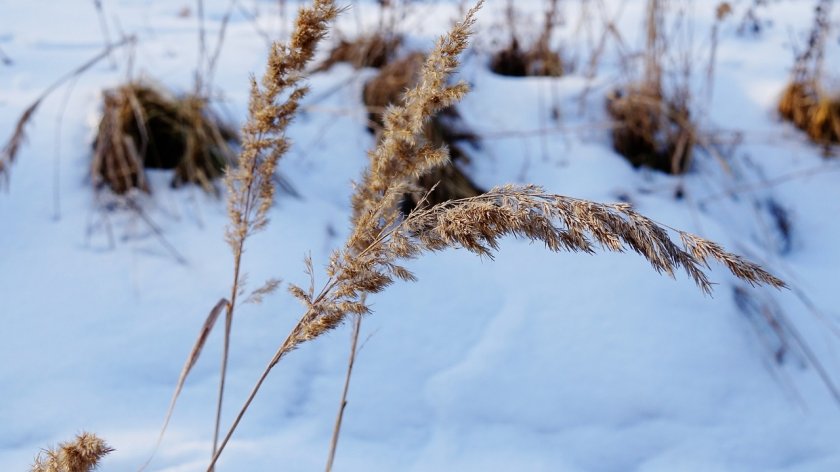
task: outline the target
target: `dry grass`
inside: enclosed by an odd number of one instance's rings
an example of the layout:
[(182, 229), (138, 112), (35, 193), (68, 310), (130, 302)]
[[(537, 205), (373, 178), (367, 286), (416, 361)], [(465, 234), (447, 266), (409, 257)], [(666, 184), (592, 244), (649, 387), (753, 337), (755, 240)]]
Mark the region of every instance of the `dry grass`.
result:
[(692, 123), (686, 100), (673, 100), (664, 98), (661, 90), (651, 88), (649, 84), (639, 84), (611, 92), (607, 99), (607, 110), (613, 121), (612, 140), (614, 149), (626, 158), (636, 167), (643, 166), (674, 174), (681, 174), (688, 169), (695, 142), (696, 132)]
[(102, 458), (114, 450), (107, 445), (104, 440), (91, 433), (81, 433), (71, 442), (62, 443), (55, 449), (43, 450), (36, 458), (30, 470), (34, 472), (89, 472), (95, 470)]
[[(309, 89), (303, 82), (305, 67), (311, 62), (318, 44), (327, 34), (329, 23), (335, 18), (339, 11), (332, 0), (315, 0), (310, 8), (301, 8), (289, 44), (273, 43), (261, 84), (252, 78), (249, 108), (249, 118), (242, 131), (243, 141), (236, 168), (228, 173), (225, 179), (228, 191), (228, 206), (229, 222), (226, 232), (226, 239), (233, 253), (234, 269), (229, 302), (226, 307), (226, 317), (223, 356), (216, 417), (213, 450), (214, 463), (222, 449), (217, 449), (232, 322), (239, 295), (245, 292), (241, 262), (246, 240), (254, 233), (264, 228), (268, 223), (267, 213), (274, 201), (275, 190), (274, 177), (278, 161), (291, 146), (285, 132)], [(277, 288), (279, 281), (269, 280), (261, 287), (254, 290), (248, 298), (257, 301)]]
[(206, 100), (194, 95), (179, 98), (172, 96), (159, 87), (139, 82), (134, 82), (103, 92), (103, 112), (94, 146), (94, 155), (91, 169), (93, 181), (96, 187), (108, 186), (115, 194), (124, 194), (133, 189), (150, 190), (144, 171), (148, 168), (174, 169), (173, 187), (192, 182), (211, 192), (216, 191), (213, 180), (221, 176), (233, 161), (234, 155), (230, 145), (236, 141), (236, 133), (226, 125), (210, 110)]
[(830, 96), (820, 90), (814, 81), (790, 83), (785, 89), (779, 102), (778, 109), (780, 115), (806, 133), (812, 141), (820, 145), (827, 146), (840, 143), (840, 96)]
[(806, 133), (812, 141), (820, 145), (827, 146), (840, 143), (840, 95), (829, 94), (819, 85), (822, 81), (825, 45), (830, 27), (829, 15), (831, 0), (820, 0), (815, 7), (814, 21), (806, 47), (797, 55), (793, 70), (792, 79), (783, 92), (778, 105), (778, 111), (782, 118), (791, 122)]
[(496, 52), (491, 60), (490, 69), (497, 74), (516, 77), (536, 76), (553, 77), (559, 77), (563, 75), (566, 69), (564, 61), (560, 53), (551, 46), (553, 31), (557, 23), (559, 0), (548, 0), (543, 28), (538, 38), (528, 47), (522, 47), (523, 42), (516, 32), (515, 21), (516, 11), (511, 0), (507, 7), (508, 28), (511, 33), (511, 38), (506, 47)]
[(372, 34), (360, 36), (353, 40), (342, 39), (331, 51), (327, 59), (319, 65), (316, 71), (323, 71), (327, 70), (337, 63), (347, 63), (357, 69), (369, 67), (376, 68), (381, 68), (393, 60), (402, 42), (400, 37), (377, 32)]
[[(459, 55), (466, 49), (476, 14), (484, 2), (480, 1), (449, 33), (441, 38), (422, 66), (419, 81), (405, 93), (402, 103), (389, 108), (384, 115), (382, 134), (375, 149), (369, 153), (370, 164), (357, 186), (353, 199), (353, 229), (343, 248), (333, 253), (327, 269), (328, 280), (317, 291), (313, 265), (307, 259), (307, 272), (312, 279), (308, 290), (291, 284), (288, 290), (304, 305), (304, 313), (270, 360), (239, 412), (212, 460), (211, 468), (225, 448), (270, 372), (291, 351), (339, 326), (351, 315), (363, 315), (372, 312), (366, 301), (367, 295), (383, 291), (396, 280), (415, 280), (414, 275), (400, 264), (427, 252), (460, 247), (483, 256), (492, 257), (502, 237), (510, 235), (543, 242), (548, 250), (593, 253), (599, 248), (611, 251), (635, 251), (647, 259), (656, 271), (672, 275), (681, 267), (705, 293), (712, 289), (704, 270), (712, 259), (720, 262), (736, 276), (750, 283), (783, 287), (784, 283), (758, 266), (724, 250), (717, 244), (687, 233), (669, 229), (639, 214), (626, 204), (601, 204), (547, 193), (535, 186), (505, 186), (475, 197), (429, 206), (422, 200), (418, 209), (404, 218), (399, 209), (403, 195), (415, 188), (416, 179), (450, 162), (447, 150), (428, 143), (424, 138), (424, 129), (431, 118), (459, 101), (469, 91), (465, 83), (449, 84), (448, 80), (459, 64)], [(680, 242), (671, 239), (674, 232)]]
[[(242, 129), (242, 148), (237, 159), (237, 165), (229, 169), (225, 176), (229, 222), (224, 236), (233, 254), (233, 272), (229, 299), (221, 299), (209, 314), (182, 370), (158, 439), (160, 444), (185, 381), (202, 350), (209, 334), (223, 310), (225, 314), (224, 339), (213, 441), (211, 471), (226, 442), (218, 443), (233, 320), (238, 303), (260, 303), (264, 297), (275, 291), (281, 282), (272, 278), (248, 294), (242, 262), (247, 239), (268, 225), (268, 212), (275, 200), (275, 175), (278, 162), (292, 144), (285, 133), (309, 89), (304, 83), (306, 66), (311, 62), (317, 46), (327, 34), (329, 25), (339, 12), (332, 0), (314, 0), (311, 6), (300, 9), (289, 43), (273, 42), (268, 56), (266, 68), (261, 81), (251, 80), (248, 119)], [(143, 468), (151, 462), (151, 456)]]
[[(667, 37), (665, 32), (666, 2), (662, 0), (648, 0), (646, 14), (646, 45), (642, 57), (643, 63), (641, 80), (628, 80), (626, 84), (617, 87), (607, 95), (606, 108), (613, 122), (612, 131), (613, 148), (633, 165), (648, 167), (672, 174), (682, 174), (689, 169), (694, 148), (698, 140), (698, 133), (690, 110), (691, 98), (689, 79), (693, 59), (684, 51), (675, 51), (674, 41)], [(663, 63), (675, 54), (682, 54), (677, 61), (682, 69), (678, 75), (672, 71), (667, 82)], [(713, 46), (708, 69), (708, 82), (712, 81), (714, 54)], [(728, 14), (718, 6), (718, 23)], [(716, 44), (716, 23), (712, 32), (712, 43)]]
[[(426, 196), (427, 202), (436, 203), (475, 196), (482, 192), (455, 163), (467, 163), (469, 159), (462, 146), (466, 143), (474, 146), (478, 145), (477, 137), (464, 129), (460, 121), (460, 117), (455, 107), (448, 107), (429, 120), (424, 126), (422, 134), (424, 141), (436, 147), (446, 146), (450, 151), (451, 162), (420, 177), (417, 181), (417, 190), (406, 195), (402, 207), (403, 213), (408, 213), (426, 193), (431, 192)], [(413, 53), (384, 67), (379, 74), (366, 83), (363, 92), (363, 101), (368, 110), (369, 128), (381, 139), (384, 129), (384, 115), (389, 106), (404, 104), (403, 97), (406, 90), (417, 86), (422, 77), (422, 71), (426, 56), (421, 53)]]

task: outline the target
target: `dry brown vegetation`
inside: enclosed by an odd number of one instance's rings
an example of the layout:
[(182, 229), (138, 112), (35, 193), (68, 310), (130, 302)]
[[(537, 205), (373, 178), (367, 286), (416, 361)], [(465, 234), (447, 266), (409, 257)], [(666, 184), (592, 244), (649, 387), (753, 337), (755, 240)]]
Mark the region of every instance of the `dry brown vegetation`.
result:
[(806, 81), (804, 82), (791, 82), (785, 89), (779, 102), (778, 111), (783, 118), (791, 122), (806, 133), (815, 143), (826, 146), (840, 143), (840, 96), (832, 96), (822, 91), (815, 81)]
[(643, 166), (674, 174), (681, 174), (687, 170), (695, 142), (693, 126), (687, 105), (684, 100), (671, 100), (664, 98), (661, 89), (652, 87), (648, 84), (636, 84), (624, 89), (618, 89), (611, 92), (607, 99), (607, 109), (615, 124), (612, 131), (612, 140), (614, 149), (629, 160), (636, 167)]
[(536, 76), (559, 77), (564, 74), (566, 66), (560, 52), (554, 49), (551, 43), (554, 29), (558, 22), (559, 10), (559, 0), (548, 0), (542, 29), (539, 37), (528, 46), (523, 46), (524, 42), (517, 33), (516, 22), (516, 11), (513, 0), (509, 0), (507, 8), (507, 21), (511, 36), (506, 46), (495, 53), (491, 60), (490, 69), (494, 72), (501, 75), (517, 77)]
[(377, 32), (372, 34), (360, 36), (353, 40), (342, 39), (330, 52), (328, 58), (315, 70), (320, 71), (327, 70), (337, 63), (347, 63), (357, 69), (368, 67), (381, 68), (393, 60), (402, 41), (399, 36), (386, 36)]
[[(344, 323), (348, 316), (370, 314), (367, 296), (384, 290), (397, 279), (412, 281), (415, 276), (401, 264), (426, 252), (459, 247), (490, 258), (503, 237), (510, 235), (542, 242), (548, 250), (592, 252), (599, 248), (612, 251), (632, 250), (645, 257), (656, 271), (673, 275), (679, 267), (706, 292), (712, 288), (704, 272), (709, 261), (718, 260), (737, 277), (752, 283), (783, 287), (783, 282), (756, 265), (724, 250), (717, 244), (678, 230), (679, 243), (673, 242), (669, 229), (637, 213), (627, 204), (606, 205), (547, 193), (535, 186), (504, 186), (479, 196), (432, 205), (421, 199), (417, 210), (404, 217), (399, 210), (403, 195), (416, 189), (417, 179), (449, 163), (449, 151), (426, 140), (424, 131), (430, 119), (459, 101), (469, 91), (466, 83), (448, 84), (449, 78), (459, 64), (459, 55), (466, 49), (477, 10), (484, 4), (480, 0), (452, 30), (440, 39), (419, 70), (421, 79), (403, 95), (403, 102), (387, 109), (383, 117), (383, 129), (377, 145), (369, 154), (369, 164), (353, 195), (352, 231), (343, 248), (334, 252), (326, 271), (327, 279), (317, 290), (313, 265), (307, 260), (307, 272), (312, 280), (308, 290), (291, 284), (288, 291), (303, 303), (303, 315), (274, 353), (214, 454), (209, 470), (213, 468), (270, 372), (288, 353)], [(248, 137), (241, 157), (237, 181), (248, 182), (251, 174), (265, 178), (287, 146), (285, 139), (257, 150), (248, 147)], [(232, 240), (235, 254), (241, 253), (242, 236), (250, 226), (244, 223), (242, 202), (254, 202), (245, 208), (265, 208), (270, 199), (254, 199), (250, 184), (241, 183), (231, 187)], [(262, 117), (293, 111), (296, 104), (274, 105), (261, 94), (255, 92), (246, 129), (260, 130), (260, 134), (282, 133), (287, 119), (264, 121)], [(308, 57), (294, 47), (275, 48), (263, 86), (272, 91), (289, 85), (286, 75), (275, 72), (276, 64), (297, 64)], [(295, 34), (323, 23), (325, 17), (311, 12), (333, 12), (331, 2), (316, 0), (314, 10), (303, 10)], [(262, 150), (269, 150), (270, 161), (265, 160)], [(324, 34), (319, 28), (312, 41)], [(256, 220), (264, 225), (264, 215)]]
[(798, 55), (795, 62), (791, 81), (783, 92), (778, 105), (778, 111), (783, 118), (791, 122), (806, 133), (813, 142), (825, 146), (840, 143), (840, 96), (827, 92), (822, 86), (823, 74), (824, 51), (830, 25), (829, 16), (831, 0), (820, 0), (815, 7), (814, 23), (811, 30), (806, 48)]
[(195, 95), (173, 97), (160, 87), (140, 82), (132, 82), (111, 90), (104, 91), (102, 116), (94, 145), (94, 152), (91, 170), (95, 187), (108, 186), (115, 194), (123, 194), (132, 189), (150, 191), (144, 168), (175, 169), (172, 185), (177, 186), (187, 183), (197, 184), (208, 191), (215, 191), (213, 180), (221, 176), (236, 156), (230, 147), (237, 140), (235, 131), (221, 121), (209, 108), (207, 100)]
[(697, 137), (697, 132), (690, 110), (691, 95), (686, 84), (672, 84), (666, 88), (663, 61), (666, 56), (670, 42), (664, 31), (665, 6), (662, 0), (648, 0), (646, 25), (647, 39), (643, 56), (644, 68), (641, 80), (617, 87), (607, 95), (606, 108), (613, 121), (612, 141), (614, 149), (636, 167), (643, 166), (674, 174), (680, 174), (688, 170)]
[(90, 433), (80, 433), (73, 441), (60, 444), (57, 448), (44, 450), (37, 456), (31, 468), (31, 472), (89, 472), (96, 469), (102, 458), (114, 450), (107, 445), (105, 441)]

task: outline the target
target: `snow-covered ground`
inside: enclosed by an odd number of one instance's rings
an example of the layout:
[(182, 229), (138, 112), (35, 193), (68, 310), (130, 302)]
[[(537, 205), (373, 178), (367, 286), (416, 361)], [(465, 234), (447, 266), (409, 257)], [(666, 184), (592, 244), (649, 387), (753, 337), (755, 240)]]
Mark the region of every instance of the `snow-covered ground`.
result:
[[(509, 182), (542, 184), (552, 192), (600, 201), (628, 200), (657, 221), (701, 234), (762, 263), (791, 284), (788, 292), (744, 287), (718, 267), (711, 275), (718, 284), (713, 298), (703, 296), (688, 279), (660, 277), (634, 254), (548, 254), (541, 246), (508, 239), (494, 262), (458, 250), (427, 256), (409, 264), (421, 281), (395, 286), (372, 298), (375, 314), (365, 319), (335, 470), (722, 471), (840, 471), (840, 409), (812, 359), (836, 382), (840, 382), (840, 184), (840, 165), (775, 116), (775, 103), (786, 81), (793, 56), (791, 38), (802, 38), (810, 26), (813, 2), (781, 0), (762, 8), (761, 16), (772, 21), (757, 35), (735, 32), (748, 1), (735, 2), (736, 13), (721, 28), (713, 99), (703, 104), (702, 128), (717, 138), (732, 170), (726, 173), (715, 158), (698, 150), (694, 172), (679, 178), (633, 168), (611, 150), (602, 96), (622, 76), (613, 39), (592, 82), (585, 79), (583, 66), (562, 79), (517, 79), (494, 76), (486, 68), (491, 40), (499, 35), (505, 1), (492, 0), (480, 15), (476, 49), (467, 56), (461, 75), (475, 88), (459, 108), (466, 121), (485, 139), (467, 171), (483, 187)], [(208, 310), (228, 293), (233, 261), (222, 237), (226, 219), (225, 203), (194, 189), (170, 190), (166, 173), (152, 173), (154, 196), (141, 199), (144, 210), (186, 262), (181, 264), (146, 222), (127, 210), (105, 211), (89, 185), (90, 142), (102, 89), (125, 81), (130, 57), (134, 73), (182, 91), (189, 90), (198, 49), (193, 3), (186, 1), (103, 0), (111, 37), (133, 33), (139, 40), (54, 93), (40, 107), (6, 189), (0, 192), (0, 333), (0, 471), (25, 470), (38, 450), (86, 430), (96, 432), (117, 449), (101, 465), (104, 471), (136, 470), (151, 454), (176, 379)], [(290, 132), (295, 144), (279, 167), (302, 197), (280, 196), (267, 231), (248, 241), (245, 265), (253, 287), (270, 276), (305, 285), (303, 257), (310, 253), (318, 270), (348, 233), (350, 182), (360, 175), (373, 140), (365, 130), (360, 88), (373, 73), (340, 65), (311, 77), (312, 92)], [(350, 331), (346, 326), (294, 352), (275, 369), (221, 459), (219, 470), (317, 470), (323, 467), (345, 373)], [(4, 140), (27, 105), (52, 81), (102, 50), (103, 38), (93, 1), (17, 1), (0, 3), (0, 48), (14, 63), (0, 66), (0, 135)], [(220, 332), (214, 332), (182, 395), (152, 471), (203, 471), (209, 460), (221, 345)], [(226, 111), (238, 125), (245, 119), (248, 74), (262, 74), (268, 38), (289, 33), (273, 2), (240, 1), (231, 20), (215, 80)], [(231, 364), (223, 426), (228, 424), (264, 365), (300, 314), (300, 305), (282, 291), (259, 305), (243, 305), (234, 320)], [(427, 49), (457, 15), (454, 1), (417, 5), (404, 22), (411, 45)], [(565, 1), (566, 25), (558, 30), (568, 53), (586, 58), (601, 29), (577, 28), (582, 1)], [(626, 45), (640, 47), (644, 2), (607, 1), (606, 15), (614, 15)], [(714, 5), (695, 1), (692, 14), (697, 58), (706, 55)], [(351, 2), (338, 27), (348, 37), (362, 24), (375, 24), (374, 2)], [(211, 45), (229, 2), (205, 0)], [(529, 12), (519, 20), (538, 26), (540, 1), (515, 2)], [(764, 318), (768, 313), (789, 323), (787, 336), (780, 340)], [(834, 29), (826, 65), (830, 74), (840, 57)], [(792, 228), (787, 241), (777, 230), (781, 213)], [(694, 71), (702, 77), (706, 64), (699, 58)]]

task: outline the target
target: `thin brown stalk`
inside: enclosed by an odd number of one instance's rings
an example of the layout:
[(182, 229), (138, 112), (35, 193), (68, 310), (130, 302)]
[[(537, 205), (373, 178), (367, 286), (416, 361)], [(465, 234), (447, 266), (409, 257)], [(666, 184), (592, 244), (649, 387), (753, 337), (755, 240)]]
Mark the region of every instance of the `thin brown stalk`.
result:
[(173, 393), (166, 415), (153, 451), (149, 458), (139, 470), (142, 472), (147, 467), (154, 457), (162, 441), (172, 416), (177, 401), (184, 387), (186, 380), (199, 358), (208, 338), (218, 319), (223, 309), (227, 308), (229, 302), (222, 298), (208, 314), (196, 340), (190, 352), (179, 376), (175, 390)]
[(206, 59), (206, 53), (207, 49), (206, 44), (206, 33), (205, 22), (204, 1), (202, 0), (197, 0), (197, 12), (196, 17), (198, 24), (198, 60), (195, 75), (195, 82), (196, 94), (200, 94), (201, 90), (203, 90), (203, 85), (202, 83), (204, 74), (202, 69)]
[(229, 194), (228, 207), (230, 222), (226, 231), (226, 239), (232, 250), (234, 259), (233, 279), (231, 285), (230, 302), (227, 306), (218, 398), (215, 420), (211, 470), (222, 448), (218, 443), (229, 352), (232, 323), (239, 294), (244, 290), (242, 276), (242, 258), (247, 238), (268, 224), (268, 211), (273, 204), (275, 188), (273, 179), (278, 161), (290, 146), (286, 130), (308, 89), (302, 82), (304, 69), (314, 55), (317, 44), (327, 33), (327, 25), (339, 14), (333, 0), (314, 0), (312, 6), (300, 10), (289, 44), (275, 43), (270, 52), (267, 66), (261, 86), (252, 78), (248, 121), (243, 128), (243, 144), (237, 168), (229, 172), (226, 179)]
[(208, 90), (208, 94), (213, 81), (219, 58), (221, 54), (225, 41), (227, 29), (236, 4), (235, 0), (231, 0), (229, 6), (222, 19), (217, 38), (215, 48), (208, 61), (206, 72), (206, 84), (205, 86)]
[(350, 382), (357, 352), (357, 348), (360, 332), (362, 316), (357, 314), (354, 318), (353, 328), (351, 336), (351, 347), (348, 359), (348, 363), (346, 375), (338, 411), (331, 439), (326, 468), (326, 472), (330, 472), (333, 467), (344, 414), (346, 408)]

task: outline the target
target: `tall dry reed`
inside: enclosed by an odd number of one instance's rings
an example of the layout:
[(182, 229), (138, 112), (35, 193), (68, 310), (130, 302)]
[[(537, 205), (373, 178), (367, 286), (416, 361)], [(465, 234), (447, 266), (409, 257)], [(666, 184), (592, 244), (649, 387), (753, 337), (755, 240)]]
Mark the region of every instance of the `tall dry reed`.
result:
[[(230, 296), (226, 311), (223, 353), (214, 438), (213, 455), (215, 459), (224, 391), (232, 321), (239, 294), (244, 292), (241, 263), (246, 240), (254, 233), (264, 228), (268, 222), (267, 214), (274, 201), (275, 187), (273, 179), (278, 161), (291, 146), (286, 131), (308, 89), (303, 83), (305, 66), (312, 60), (318, 43), (326, 36), (329, 24), (339, 12), (332, 0), (314, 0), (311, 7), (300, 9), (289, 44), (273, 43), (261, 85), (252, 78), (249, 108), (249, 118), (242, 131), (243, 144), (236, 168), (228, 172), (225, 180), (228, 190), (228, 211), (230, 222), (226, 231), (226, 240), (232, 250), (234, 265)], [(270, 280), (252, 293), (252, 298), (258, 299), (274, 290), (280, 283), (275, 280)]]

